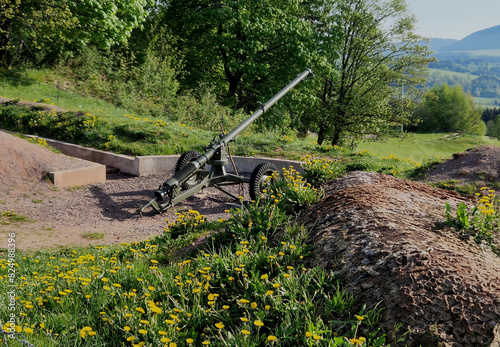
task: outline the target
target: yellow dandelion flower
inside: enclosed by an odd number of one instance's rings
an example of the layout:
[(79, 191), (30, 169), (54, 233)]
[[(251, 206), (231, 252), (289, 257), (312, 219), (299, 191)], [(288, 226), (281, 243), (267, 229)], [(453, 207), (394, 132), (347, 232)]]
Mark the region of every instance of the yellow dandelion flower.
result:
[(273, 335), (269, 335), (267, 338), (268, 341), (273, 341), (277, 340), (277, 337)]
[(255, 320), (254, 322), (254, 326), (255, 325), (259, 327), (264, 326), (264, 323), (263, 322), (259, 320)]
[(250, 335), (250, 331), (244, 329), (240, 331), (243, 333), (242, 334), (246, 335)]
[(214, 325), (219, 329), (222, 329), (226, 326), (221, 322), (219, 322)]

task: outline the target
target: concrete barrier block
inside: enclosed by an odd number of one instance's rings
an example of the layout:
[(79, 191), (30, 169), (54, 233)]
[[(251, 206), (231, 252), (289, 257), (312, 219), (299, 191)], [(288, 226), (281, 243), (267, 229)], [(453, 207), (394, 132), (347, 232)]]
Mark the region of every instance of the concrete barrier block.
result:
[(49, 177), (55, 186), (60, 188), (74, 186), (90, 184), (95, 183), (104, 183), (106, 180), (106, 166), (98, 164), (94, 164), (94, 165), (86, 167), (74, 169), (59, 171), (49, 172)]

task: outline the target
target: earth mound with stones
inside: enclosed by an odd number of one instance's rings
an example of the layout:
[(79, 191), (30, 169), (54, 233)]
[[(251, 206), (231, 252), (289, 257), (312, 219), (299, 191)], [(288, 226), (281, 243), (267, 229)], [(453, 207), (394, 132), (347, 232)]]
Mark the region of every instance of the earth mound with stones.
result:
[(455, 180), (462, 184), (472, 183), (487, 186), (491, 183), (500, 182), (500, 147), (496, 146), (489, 145), (471, 149), (464, 152), (454, 154), (453, 159), (444, 162), (436, 166), (427, 172), (425, 178), (427, 181), (434, 182), (451, 180)]
[[(392, 340), (390, 346), (500, 346), (500, 257), (494, 253), (488, 245), (462, 240), (456, 231), (446, 227), (444, 221), (445, 203), (449, 202), (453, 209), (461, 202), (469, 203), (456, 193), (433, 188), (423, 183), (404, 180), (382, 174), (366, 172), (354, 172), (326, 184), (324, 199), (307, 210), (301, 218), (301, 222), (310, 228), (309, 241), (315, 248), (314, 257), (308, 261), (313, 265), (320, 265), (343, 277), (349, 290), (356, 294), (360, 302), (372, 307), (378, 304), (383, 308), (382, 326)], [(396, 335), (409, 331), (405, 343), (396, 342)], [(398, 323), (404, 324), (398, 333), (395, 328)]]
[(93, 164), (86, 161), (56, 153), (44, 147), (13, 135), (0, 131), (0, 193), (6, 194), (10, 191), (15, 190), (20, 190), (24, 192), (31, 190), (38, 182), (47, 178), (48, 172), (80, 168)]

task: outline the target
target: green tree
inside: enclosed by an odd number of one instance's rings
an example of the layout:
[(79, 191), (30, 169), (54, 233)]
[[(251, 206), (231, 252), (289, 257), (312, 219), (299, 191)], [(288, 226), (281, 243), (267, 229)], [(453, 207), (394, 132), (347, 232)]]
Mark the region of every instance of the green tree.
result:
[(0, 0), (0, 64), (7, 66), (12, 66), (21, 62), (32, 61), (38, 62), (50, 55), (61, 51), (64, 46), (68, 41), (66, 37), (66, 32), (74, 27), (76, 22), (66, 2), (58, 0)]
[(148, 8), (152, 5), (151, 0), (81, 0), (77, 1), (66, 1), (76, 21), (76, 25), (70, 30), (69, 34), (72, 44), (78, 48), (88, 45), (96, 45), (102, 49), (108, 49), (114, 45), (119, 44), (125, 45), (129, 37), (134, 29), (141, 26), (148, 14)]
[(185, 73), (181, 79), (184, 89), (196, 88), (200, 82), (208, 83), (221, 92), (226, 104), (249, 111), (256, 107), (256, 102), (271, 96), (290, 79), (307, 68), (318, 52), (311, 47), (313, 32), (310, 19), (312, 15), (311, 2), (295, 0), (171, 0), (165, 8), (165, 21), (179, 40), (179, 48), (185, 59)]
[(115, 44), (125, 45), (134, 28), (138, 28), (146, 18), (149, 0), (81, 0), (77, 1), (61, 0), (0, 0), (0, 56), (5, 65), (12, 65), (24, 61), (39, 63), (48, 62), (54, 62), (60, 55), (66, 53), (70, 54), (90, 45), (94, 45), (102, 49), (108, 49)]
[(491, 125), (489, 129), (488, 130), (488, 135), (495, 138), (500, 139), (500, 117), (498, 114), (494, 120), (493, 120)]
[(469, 134), (480, 135), (484, 135), (487, 127), (481, 118), (482, 113), (480, 109), (474, 102), (470, 94), (466, 94), (461, 86), (455, 86), (451, 87), (447, 83), (440, 86), (435, 86), (425, 93), (421, 107), (417, 113), (417, 117), (420, 122), (419, 129), (427, 131), (446, 132), (463, 132)]
[(314, 115), (310, 116), (307, 121), (310, 127), (314, 126), (318, 132), (318, 144), (328, 139), (334, 145), (338, 144), (346, 137), (361, 137), (367, 134), (379, 134), (389, 125), (398, 125), (404, 123), (408, 118), (416, 90), (415, 86), (425, 80), (425, 71), (428, 65), (430, 52), (427, 47), (417, 44), (423, 39), (414, 33), (415, 18), (408, 11), (404, 0), (340, 0), (333, 2), (325, 1), (332, 6), (323, 18), (324, 22), (318, 28), (323, 39), (321, 50), (325, 60), (320, 72), (321, 85), (318, 96), (318, 105)]

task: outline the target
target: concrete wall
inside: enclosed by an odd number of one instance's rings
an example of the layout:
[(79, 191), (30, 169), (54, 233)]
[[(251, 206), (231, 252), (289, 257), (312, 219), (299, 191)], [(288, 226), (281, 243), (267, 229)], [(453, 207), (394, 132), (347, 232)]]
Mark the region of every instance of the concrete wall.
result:
[[(111, 167), (117, 168), (122, 172), (128, 173), (137, 176), (144, 176), (161, 173), (168, 171), (174, 170), (179, 155), (147, 156), (132, 157), (84, 147), (55, 140), (45, 139), (49, 145), (59, 150), (64, 154), (74, 157), (83, 159)], [(258, 164), (266, 161), (274, 163), (278, 169), (293, 167), (300, 172), (303, 172), (299, 161), (281, 160), (280, 159), (248, 157), (232, 156), (239, 173), (251, 173)], [(231, 162), (226, 167), (227, 172), (234, 172)]]

